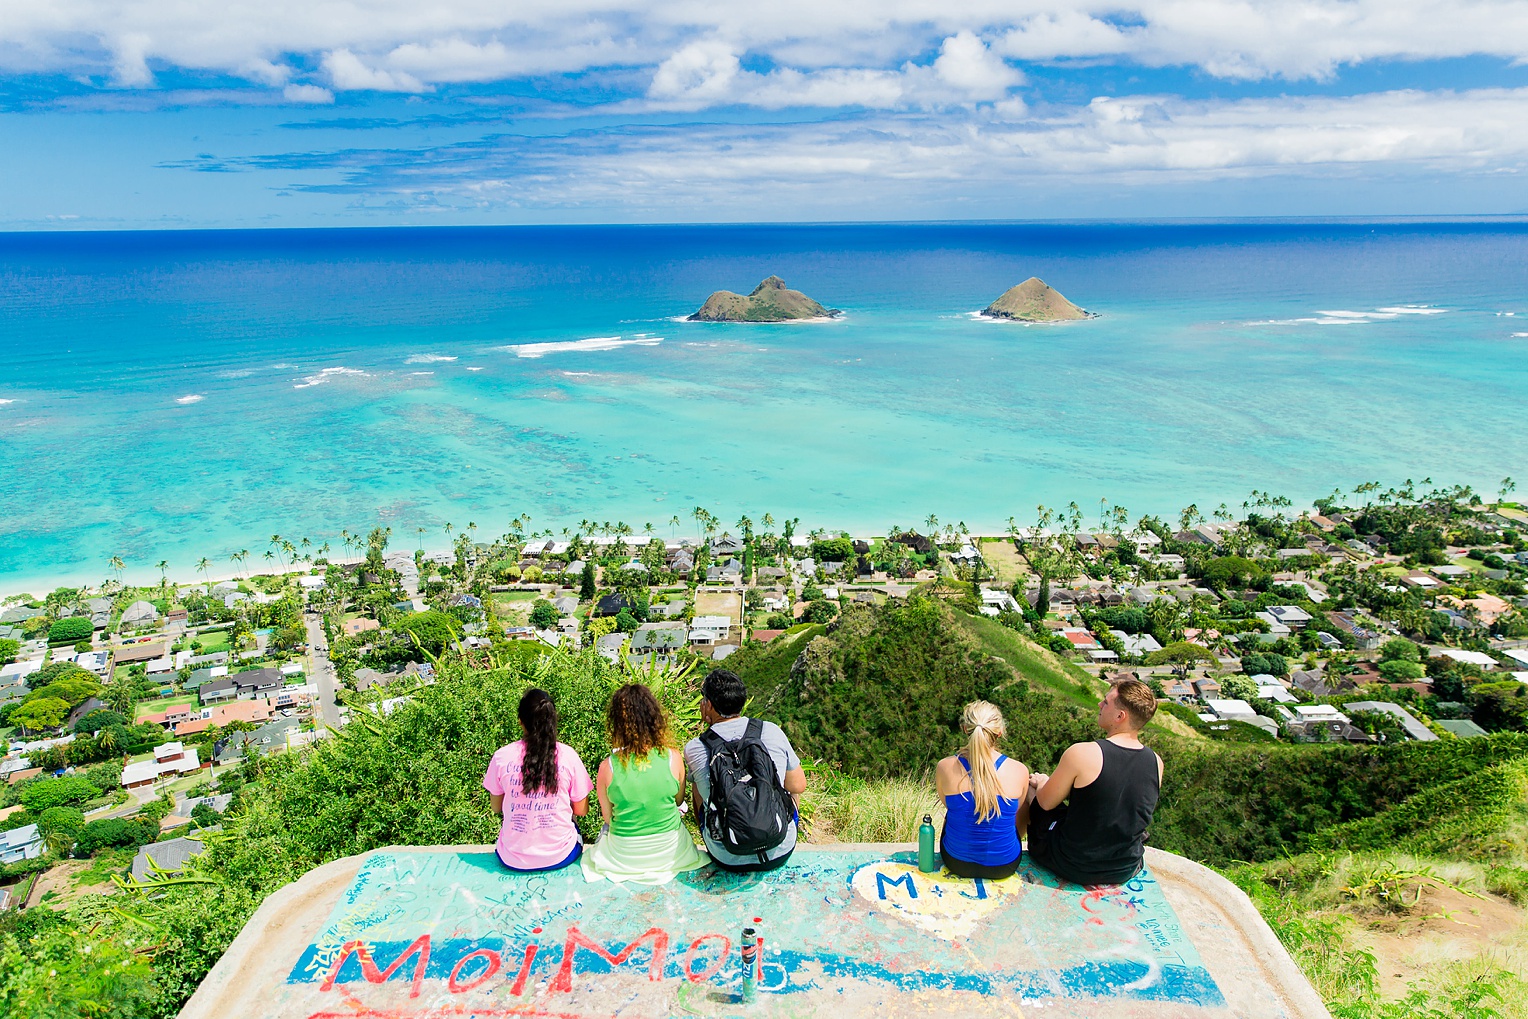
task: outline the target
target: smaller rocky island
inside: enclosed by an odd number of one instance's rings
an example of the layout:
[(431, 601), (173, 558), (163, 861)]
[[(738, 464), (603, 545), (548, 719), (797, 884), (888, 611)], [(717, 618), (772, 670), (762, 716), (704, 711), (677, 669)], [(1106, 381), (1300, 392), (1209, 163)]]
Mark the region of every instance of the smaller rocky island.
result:
[(688, 317), (688, 321), (729, 322), (782, 322), (837, 317), (842, 313), (835, 309), (829, 309), (799, 291), (788, 289), (782, 279), (772, 275), (763, 281), (747, 296), (723, 290), (710, 295), (699, 310)]
[(1025, 322), (1069, 321), (1097, 317), (1072, 303), (1068, 299), (1036, 277), (1032, 277), (1006, 291), (979, 314), (983, 316)]

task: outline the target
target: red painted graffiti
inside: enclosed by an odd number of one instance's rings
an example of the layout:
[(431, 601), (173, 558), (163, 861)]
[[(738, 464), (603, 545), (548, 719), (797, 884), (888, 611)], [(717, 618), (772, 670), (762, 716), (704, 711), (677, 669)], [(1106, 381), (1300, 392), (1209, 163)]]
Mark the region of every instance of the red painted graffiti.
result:
[(570, 925), (559, 970), (549, 989), (553, 993), (560, 992), (571, 992), (576, 952), (581, 947), (597, 954), (612, 966), (617, 966), (627, 961), (642, 941), (653, 939), (652, 956), (648, 968), (650, 981), (661, 981), (669, 939), (668, 933), (655, 926), (635, 939), (617, 954), (612, 955), (600, 944), (584, 935), (576, 925)]
[(524, 993), (526, 985), (531, 969), (533, 961), (538, 951), (538, 946), (533, 944), (526, 947), (521, 967), (511, 988), (510, 994), (517, 997)]
[[(497, 973), (502, 965), (502, 956), (496, 951), (484, 948), (476, 950), (462, 957), (453, 969), (448, 980), (448, 989), (453, 993), (463, 993), (476, 989)], [(484, 971), (465, 984), (457, 982), (460, 974), (471, 960), (483, 958), (487, 962)]]
[(417, 997), (427, 968), (430, 951), (430, 935), (426, 934), (419, 937), (391, 964), (384, 970), (379, 971), (365, 942), (360, 940), (345, 942), (319, 990), (324, 991), (331, 990), (344, 963), (352, 952), (358, 957), (364, 979), (372, 983), (384, 983), (394, 975), (408, 958), (417, 954), (418, 958), (415, 967), (410, 997)]
[[(683, 963), (684, 972), (689, 982), (697, 984), (705, 982), (718, 973), (728, 960), (731, 947), (730, 937), (720, 934), (710, 934), (695, 939), (688, 948)], [(697, 952), (706, 941), (719, 940), (722, 945), (716, 959), (698, 974), (693, 968)]]

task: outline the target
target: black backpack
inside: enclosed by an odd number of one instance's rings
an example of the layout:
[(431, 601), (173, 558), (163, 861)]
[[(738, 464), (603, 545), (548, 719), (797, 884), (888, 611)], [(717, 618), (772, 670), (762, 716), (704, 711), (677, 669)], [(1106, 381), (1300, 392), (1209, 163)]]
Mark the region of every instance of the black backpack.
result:
[(783, 843), (794, 817), (794, 805), (782, 786), (772, 758), (762, 742), (763, 721), (749, 718), (744, 734), (739, 739), (728, 742), (710, 729), (700, 737), (709, 754), (708, 770), (710, 783), (705, 822), (712, 841), (736, 855), (758, 854), (761, 863), (767, 861), (766, 852)]

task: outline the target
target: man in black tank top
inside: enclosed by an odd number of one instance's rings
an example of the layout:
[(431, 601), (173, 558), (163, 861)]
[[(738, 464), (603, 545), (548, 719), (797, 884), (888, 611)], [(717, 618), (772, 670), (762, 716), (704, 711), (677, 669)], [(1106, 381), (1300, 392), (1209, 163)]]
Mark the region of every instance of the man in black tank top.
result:
[(1139, 741), (1139, 733), (1155, 713), (1156, 700), (1147, 684), (1129, 678), (1114, 683), (1099, 707), (1098, 723), (1107, 737), (1094, 742), (1074, 744), (1063, 753), (1052, 775), (1032, 775), (1028, 817), (1028, 854), (1033, 861), (1063, 879), (1085, 885), (1122, 884), (1141, 870), (1147, 831), (1159, 797), (1163, 761)]

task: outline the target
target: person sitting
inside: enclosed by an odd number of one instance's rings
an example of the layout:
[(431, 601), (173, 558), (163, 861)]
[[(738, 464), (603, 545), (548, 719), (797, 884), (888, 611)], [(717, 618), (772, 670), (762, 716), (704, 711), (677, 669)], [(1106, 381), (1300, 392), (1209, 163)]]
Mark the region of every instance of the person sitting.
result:
[(700, 712), (708, 730), (684, 746), (694, 792), (694, 810), (707, 849), (717, 867), (732, 872), (763, 872), (785, 866), (796, 845), (799, 796), (806, 790), (806, 775), (789, 740), (775, 723), (741, 716), (748, 697), (744, 681), (731, 670), (721, 669), (709, 673), (703, 682)]
[(935, 786), (946, 805), (946, 818), (940, 838), (940, 855), (945, 868), (957, 877), (1001, 880), (1016, 872), (1022, 857), (1021, 839), (1025, 800), (1029, 785), (1028, 767), (997, 752), (997, 744), (1006, 734), (1006, 725), (999, 708), (984, 700), (965, 705), (960, 726), (968, 741), (963, 753), (942, 759), (936, 767)]
[(573, 817), (587, 815), (592, 784), (579, 755), (568, 745), (558, 742), (558, 712), (549, 694), (533, 687), (522, 696), (517, 710), (524, 737), (495, 752), (483, 780), (494, 813), (503, 817), (496, 845), (497, 857), (509, 870), (534, 871), (559, 869), (577, 860), (583, 847)]
[(679, 806), (684, 797), (685, 760), (673, 746), (668, 723), (661, 705), (646, 686), (631, 683), (616, 690), (608, 710), (607, 721), (612, 753), (598, 768), (595, 788), (606, 823), (599, 840), (583, 857), (582, 866), (585, 878), (653, 884), (665, 884), (680, 872), (696, 869), (707, 864), (683, 824)]
[(1094, 742), (1073, 744), (1063, 753), (1052, 775), (1032, 775), (1028, 849), (1032, 860), (1062, 879), (1085, 885), (1119, 885), (1131, 879), (1142, 868), (1148, 829), (1159, 795), (1164, 762), (1140, 742), (1139, 733), (1155, 714), (1157, 701), (1148, 685), (1138, 680), (1128, 679), (1113, 683), (1099, 707), (1098, 724), (1107, 736)]

